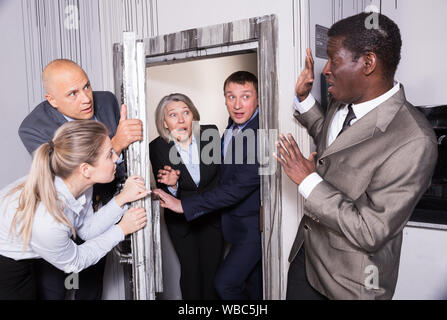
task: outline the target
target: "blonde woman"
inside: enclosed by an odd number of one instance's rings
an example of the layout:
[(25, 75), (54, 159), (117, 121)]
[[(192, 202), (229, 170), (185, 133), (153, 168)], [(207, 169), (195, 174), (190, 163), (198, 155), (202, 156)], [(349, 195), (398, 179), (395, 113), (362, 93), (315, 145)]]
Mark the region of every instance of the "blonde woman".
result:
[[(126, 209), (126, 203), (143, 198), (148, 194), (141, 177), (131, 177), (126, 181), (123, 190), (97, 212), (93, 213), (92, 202), (92, 186), (97, 183), (108, 183), (114, 179), (117, 156), (114, 152), (106, 127), (101, 123), (91, 120), (81, 120), (66, 123), (57, 130), (53, 140), (40, 146), (35, 152), (29, 175), (0, 191), (0, 299), (36, 299), (36, 276), (34, 266), (39, 259), (43, 259), (66, 273), (76, 273), (94, 264), (129, 234), (143, 228), (146, 224), (145, 210), (141, 208)], [(80, 238), (86, 242), (77, 246), (73, 239)]]

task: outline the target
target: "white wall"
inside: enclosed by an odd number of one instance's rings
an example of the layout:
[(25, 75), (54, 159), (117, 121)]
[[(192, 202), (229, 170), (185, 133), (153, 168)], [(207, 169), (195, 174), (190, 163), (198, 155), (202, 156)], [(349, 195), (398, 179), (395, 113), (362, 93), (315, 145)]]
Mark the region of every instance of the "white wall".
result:
[(0, 79), (0, 95), (2, 98), (2, 103), (0, 106), (1, 117), (0, 122), (0, 150), (2, 150), (0, 160), (0, 188), (4, 187), (16, 179), (27, 174), (31, 160), (30, 156), (24, 147), (18, 135), (18, 128), (23, 119), (28, 113), (27, 86), (23, 28), (22, 20), (17, 18), (21, 16), (22, 8), (20, 1), (6, 1), (2, 0), (0, 3), (0, 40), (2, 44), (2, 50), (0, 50), (0, 68), (2, 75)]
[(446, 255), (447, 241), (447, 231), (443, 230), (428, 229), (412, 227), (405, 227), (404, 234), (398, 280), (395, 294), (393, 299), (398, 300), (447, 300), (447, 259)]

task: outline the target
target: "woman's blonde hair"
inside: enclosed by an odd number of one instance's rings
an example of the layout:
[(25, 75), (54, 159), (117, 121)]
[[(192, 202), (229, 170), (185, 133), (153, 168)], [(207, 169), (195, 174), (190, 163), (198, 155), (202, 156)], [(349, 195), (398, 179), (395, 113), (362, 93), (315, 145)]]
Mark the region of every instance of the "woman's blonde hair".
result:
[(193, 114), (193, 121), (200, 121), (200, 116), (198, 111), (193, 103), (189, 97), (183, 94), (179, 93), (173, 93), (162, 98), (157, 107), (155, 113), (155, 121), (157, 130), (159, 134), (166, 142), (170, 142), (171, 138), (169, 130), (164, 126), (165, 116), (164, 112), (167, 105), (172, 102), (181, 102), (185, 103)]
[[(6, 194), (5, 198), (19, 192), (18, 199), (18, 206), (10, 227), (10, 233), (23, 239), (25, 251), (30, 240), (35, 213), (40, 203), (44, 204), (48, 212), (58, 222), (70, 227), (74, 238), (76, 234), (74, 228), (63, 212), (64, 205), (58, 198), (54, 185), (55, 175), (63, 179), (69, 177), (82, 163), (95, 164), (108, 134), (107, 128), (103, 124), (93, 120), (78, 120), (64, 123), (56, 132), (52, 140), (42, 145), (34, 152), (30, 172), (25, 182), (21, 183)], [(16, 231), (20, 225), (20, 230)]]

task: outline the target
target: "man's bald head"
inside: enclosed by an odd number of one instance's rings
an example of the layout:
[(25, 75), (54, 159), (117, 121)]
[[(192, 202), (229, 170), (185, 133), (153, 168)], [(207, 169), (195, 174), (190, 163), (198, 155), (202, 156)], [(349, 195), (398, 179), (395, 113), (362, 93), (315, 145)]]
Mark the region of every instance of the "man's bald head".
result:
[(61, 113), (73, 119), (92, 119), (94, 112), (94, 107), (92, 90), (87, 75), (81, 67), (71, 60), (65, 59), (57, 59), (48, 64), (45, 68), (42, 74), (42, 79), (46, 94), (45, 96), (49, 103)]

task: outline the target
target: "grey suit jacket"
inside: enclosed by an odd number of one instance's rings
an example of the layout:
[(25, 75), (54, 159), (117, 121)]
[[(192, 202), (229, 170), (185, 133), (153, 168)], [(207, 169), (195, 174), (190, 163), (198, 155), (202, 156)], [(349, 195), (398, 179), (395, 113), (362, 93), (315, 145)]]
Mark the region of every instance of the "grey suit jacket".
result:
[(403, 86), (400, 91), (359, 120), (343, 133), (327, 148), (329, 126), (335, 113), (341, 104), (334, 101), (330, 102), (327, 115), (323, 114), (318, 104), (304, 114), (295, 113), (295, 118), (308, 129), (317, 146), (317, 173), (324, 179), (311, 193), (305, 203), (305, 215), (302, 220), (289, 259), (293, 261), (304, 240), (307, 278), (314, 288), (331, 299), (392, 299), (397, 281), (402, 239), (402, 232), (418, 201), (429, 185), (437, 159), (437, 141), (429, 123), (422, 114), (406, 101)]
[[(60, 126), (67, 122), (67, 119), (56, 109), (51, 106), (49, 102), (45, 100), (36, 107), (33, 110), (23, 121), (19, 128), (19, 135), (23, 143), (30, 154), (34, 152), (38, 147), (52, 139), (55, 132)], [(93, 91), (93, 96), (95, 117), (108, 128), (110, 137), (114, 137), (120, 118), (120, 111), (116, 97), (110, 92)]]

